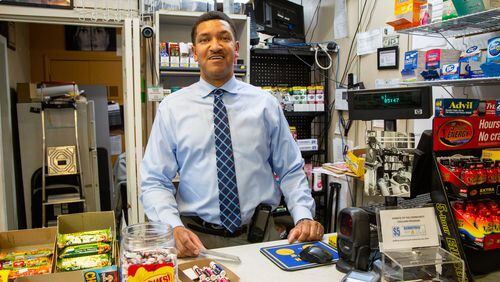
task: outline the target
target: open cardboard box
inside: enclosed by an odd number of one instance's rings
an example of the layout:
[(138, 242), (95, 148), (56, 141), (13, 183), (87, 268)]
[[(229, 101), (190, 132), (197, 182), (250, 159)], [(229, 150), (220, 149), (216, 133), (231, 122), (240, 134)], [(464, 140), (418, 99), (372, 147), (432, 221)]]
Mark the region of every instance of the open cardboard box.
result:
[[(115, 265), (119, 262), (119, 250), (116, 238), (115, 219), (114, 212), (110, 211), (104, 212), (91, 212), (74, 214), (62, 215), (58, 217), (57, 226), (57, 231), (54, 227), (53, 241), (52, 245), (55, 249), (55, 256), (53, 269), (55, 273), (45, 275), (25, 277), (16, 279), (16, 282), (27, 282), (78, 281), (101, 281), (98, 279), (93, 280), (90, 276), (88, 280), (86, 277), (97, 270), (107, 269), (107, 267), (98, 269), (88, 270), (81, 270), (65, 272), (58, 272), (55, 266), (58, 255), (58, 250), (55, 243), (57, 233), (62, 234), (96, 230), (111, 228), (113, 239), (112, 257)], [(116, 270), (116, 275), (118, 275), (118, 271)]]
[[(55, 271), (54, 270), (55, 260), (55, 256), (56, 236), (57, 230), (54, 226), (53, 228), (44, 228), (21, 230), (8, 231), (4, 232), (0, 232), (0, 248), (1, 252), (19, 251), (41, 249), (50, 249), (54, 251), (54, 253), (51, 268), (51, 272)], [(44, 276), (43, 274), (38, 276)]]
[(226, 273), (226, 277), (228, 277), (231, 282), (239, 282), (240, 278), (233, 272), (228, 268), (216, 260), (206, 258), (204, 259), (199, 259), (179, 264), (178, 269), (178, 275), (179, 281), (184, 282), (190, 282), (194, 281), (189, 278), (185, 273), (184, 275), (184, 270), (190, 269), (191, 268), (195, 265), (196, 265), (201, 268), (205, 267), (210, 267), (210, 262), (212, 261), (214, 262), (223, 268)]

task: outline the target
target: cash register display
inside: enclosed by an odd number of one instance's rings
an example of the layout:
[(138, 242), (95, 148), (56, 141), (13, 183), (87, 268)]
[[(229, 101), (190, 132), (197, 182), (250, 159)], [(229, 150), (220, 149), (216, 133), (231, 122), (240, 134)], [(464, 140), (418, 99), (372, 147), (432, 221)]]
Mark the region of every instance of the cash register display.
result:
[(390, 91), (371, 94), (372, 95), (356, 95), (354, 98), (354, 109), (378, 108), (379, 109), (395, 109), (408, 108), (413, 109), (421, 106), (422, 98), (419, 91), (415, 90), (409, 92), (390, 92)]
[(402, 87), (396, 88), (374, 89), (348, 90), (348, 98), (349, 120), (372, 120), (376, 119), (387, 120), (410, 119), (428, 119), (432, 114), (432, 88), (428, 86), (423, 87)]

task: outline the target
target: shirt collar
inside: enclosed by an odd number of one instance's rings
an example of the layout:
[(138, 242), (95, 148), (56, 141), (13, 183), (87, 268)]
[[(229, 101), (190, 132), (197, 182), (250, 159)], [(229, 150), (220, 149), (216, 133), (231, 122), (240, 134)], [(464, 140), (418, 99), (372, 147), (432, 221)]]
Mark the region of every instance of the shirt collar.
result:
[(200, 77), (198, 84), (200, 88), (202, 98), (204, 98), (208, 96), (213, 90), (218, 88), (224, 90), (228, 93), (232, 94), (236, 94), (237, 89), (239, 88), (238, 86), (238, 82), (235, 77), (236, 76), (232, 76), (232, 78), (225, 83), (225, 84), (220, 87), (216, 87), (206, 81), (202, 78)]

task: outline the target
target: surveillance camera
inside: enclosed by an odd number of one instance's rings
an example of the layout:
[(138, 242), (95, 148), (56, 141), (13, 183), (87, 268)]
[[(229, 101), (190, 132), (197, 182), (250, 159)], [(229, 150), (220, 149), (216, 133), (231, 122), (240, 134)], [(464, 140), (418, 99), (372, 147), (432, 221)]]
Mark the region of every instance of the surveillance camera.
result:
[(141, 31), (142, 35), (146, 38), (152, 38), (154, 34), (154, 31), (152, 27), (148, 26), (144, 26)]

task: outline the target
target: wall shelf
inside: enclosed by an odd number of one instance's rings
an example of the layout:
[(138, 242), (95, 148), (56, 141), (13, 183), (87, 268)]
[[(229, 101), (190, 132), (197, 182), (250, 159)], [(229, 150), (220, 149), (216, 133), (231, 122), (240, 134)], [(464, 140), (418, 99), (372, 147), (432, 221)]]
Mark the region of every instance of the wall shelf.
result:
[(396, 31), (399, 33), (413, 35), (436, 37), (455, 37), (466, 36), (490, 32), (500, 30), (500, 7), (455, 18), (443, 21)]
[[(198, 68), (175, 67), (161, 67), (160, 70), (160, 74), (162, 77), (167, 76), (199, 76), (200, 74), (200, 69)], [(245, 69), (235, 69), (234, 72), (235, 76), (242, 77), (246, 76), (247, 72)]]
[(485, 78), (474, 78), (466, 79), (444, 80), (435, 80), (425, 81), (405, 82), (400, 83), (407, 86), (451, 86), (458, 87), (479, 86), (496, 85), (500, 85), (500, 77), (489, 77)]

